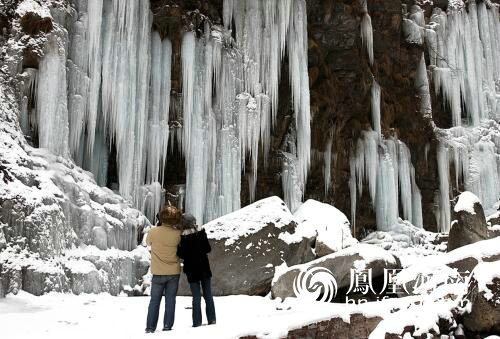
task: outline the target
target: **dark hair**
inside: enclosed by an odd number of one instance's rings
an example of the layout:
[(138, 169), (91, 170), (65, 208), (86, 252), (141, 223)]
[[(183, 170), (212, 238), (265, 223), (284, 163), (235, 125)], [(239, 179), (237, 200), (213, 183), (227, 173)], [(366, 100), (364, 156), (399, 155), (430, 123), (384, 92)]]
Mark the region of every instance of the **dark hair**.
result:
[(182, 214), (180, 210), (174, 206), (170, 205), (170, 203), (167, 204), (169, 205), (165, 205), (160, 212), (160, 222), (163, 224), (168, 224), (174, 226), (178, 226), (176, 225), (180, 223)]
[(182, 220), (181, 222), (182, 226), (182, 230), (186, 230), (196, 228), (197, 224), (196, 218), (191, 214), (187, 213), (184, 213), (182, 216)]

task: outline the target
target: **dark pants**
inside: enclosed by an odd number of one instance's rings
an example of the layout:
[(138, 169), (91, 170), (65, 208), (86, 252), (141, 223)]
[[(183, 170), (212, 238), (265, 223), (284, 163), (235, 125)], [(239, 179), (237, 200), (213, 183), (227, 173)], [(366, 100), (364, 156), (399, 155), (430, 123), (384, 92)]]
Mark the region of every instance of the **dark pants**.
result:
[(201, 293), (200, 284), (203, 291), (203, 296), (205, 301), (206, 309), (206, 314), (208, 323), (214, 323), (216, 320), (215, 308), (211, 288), (211, 282), (210, 278), (207, 278), (190, 284), (190, 288), (192, 293), (193, 298), (192, 303), (193, 309), (192, 307), (193, 326), (200, 326), (202, 322), (201, 305)]
[(179, 281), (179, 275), (153, 275), (151, 286), (151, 297), (148, 309), (147, 322), (146, 330), (156, 330), (159, 314), (160, 303), (163, 295), (165, 296), (165, 301), (164, 328), (171, 329), (174, 323), (176, 297)]

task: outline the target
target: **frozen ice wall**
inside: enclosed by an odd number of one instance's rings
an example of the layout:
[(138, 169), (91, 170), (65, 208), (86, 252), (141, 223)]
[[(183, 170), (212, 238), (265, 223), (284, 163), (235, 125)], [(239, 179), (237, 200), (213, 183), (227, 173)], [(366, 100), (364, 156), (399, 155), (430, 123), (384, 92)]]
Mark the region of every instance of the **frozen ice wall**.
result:
[[(403, 142), (394, 138), (386, 139), (381, 138), (377, 132), (369, 130), (363, 133), (351, 155), (350, 164), (351, 177), (349, 182), (351, 195), (351, 221), (355, 228), (357, 194), (362, 195), (364, 184), (368, 184), (368, 190), (376, 216), (377, 229), (388, 232), (398, 225), (399, 216), (419, 227), (423, 227), (420, 190), (416, 184), (414, 170), (409, 149)], [(400, 216), (399, 210), (403, 210)]]
[[(182, 148), (186, 159), (186, 210), (195, 215), (200, 223), (231, 212), (240, 207), (241, 181), (246, 159), (250, 160), (249, 184), (250, 200), (255, 198), (259, 152), (263, 152), (263, 163), (267, 165), (271, 131), (276, 116), (281, 63), (286, 51), (290, 65), (290, 79), (296, 129), (294, 153), (285, 156), (282, 175), (286, 201), (292, 210), (302, 199), (310, 161), (310, 131), (309, 88), (307, 54), (307, 20), (304, 0), (284, 1), (250, 1), (224, 1), (224, 27), (206, 25), (204, 34), (198, 38), (193, 31), (185, 33), (182, 40), (183, 110)], [(229, 28), (234, 28), (236, 39), (232, 39)]]
[[(119, 193), (147, 213), (151, 221), (163, 200), (163, 175), (168, 152), (172, 49), (171, 42), (151, 30), (152, 18), (148, 1), (124, 0), (72, 0), (71, 16), (63, 16), (49, 40), (38, 74), (26, 74), (25, 105), (21, 120), (26, 132), (31, 127), (30, 116), (37, 116), (35, 127), (39, 129), (41, 146), (64, 156), (70, 156), (80, 166), (91, 171), (100, 185), (112, 184), (107, 176), (110, 150), (116, 148)], [(182, 40), (183, 126), (171, 134), (179, 141), (186, 160), (186, 209), (195, 214), (201, 223), (240, 208), (241, 175), (249, 175), (250, 199), (254, 200), (259, 154), (267, 167), (271, 131), (276, 117), (282, 60), (287, 52), (290, 68), (290, 83), (295, 121), (296, 145), (294, 155), (294, 185), (299, 186), (298, 202), (302, 199), (310, 162), (310, 130), (307, 20), (305, 0), (247, 1), (224, 1), (224, 27), (206, 25), (204, 34), (185, 33)], [(35, 115), (26, 111), (33, 81), (37, 84)], [(250, 170), (244, 174), (246, 159), (250, 159)], [(235, 40), (231, 35), (231, 30), (235, 31)]]
[(438, 229), (443, 232), (449, 232), (451, 219), (450, 210), (453, 186), (458, 192), (462, 189), (474, 192), (480, 199), (486, 211), (490, 210), (500, 197), (500, 160), (498, 128), (500, 97), (500, 30), (499, 5), (485, 1), (477, 2), (472, 0), (463, 6), (450, 6), (446, 12), (439, 8), (435, 7), (427, 25), (420, 9), (417, 5), (412, 8), (410, 18), (418, 27), (426, 42), (429, 65), (426, 65), (424, 55), (418, 67), (415, 85), (420, 98), (420, 111), (427, 117), (432, 117), (429, 87), (429, 78), (432, 82), (436, 96), (443, 96), (445, 108), (449, 110), (453, 127), (449, 129), (435, 128), (439, 142), (437, 152), (439, 191), (435, 198), (437, 207), (435, 212)]
[(49, 37), (36, 79), (36, 117), (41, 147), (49, 149), (58, 155), (71, 156), (77, 164), (93, 173), (97, 183), (103, 186), (107, 183), (107, 170), (109, 153), (112, 145), (116, 146), (118, 169), (119, 193), (145, 211), (149, 211), (148, 216), (152, 221), (164, 194), (161, 186), (169, 139), (169, 126), (171, 47), (168, 39), (161, 40), (158, 34), (151, 32), (151, 14), (148, 1), (123, 0), (74, 0), (70, 9), (72, 15), (65, 17), (61, 15), (56, 16), (56, 27)]

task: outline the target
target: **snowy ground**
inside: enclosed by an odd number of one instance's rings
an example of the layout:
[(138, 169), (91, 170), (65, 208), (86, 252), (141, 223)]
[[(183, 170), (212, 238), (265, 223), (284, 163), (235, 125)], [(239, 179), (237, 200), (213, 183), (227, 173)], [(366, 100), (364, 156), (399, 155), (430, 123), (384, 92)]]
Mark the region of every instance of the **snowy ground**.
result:
[[(121, 338), (147, 338), (165, 336), (161, 330), (161, 321), (158, 326), (158, 331), (153, 335), (145, 335), (144, 330), (149, 297), (114, 297), (106, 294), (96, 295), (76, 295), (52, 293), (40, 297), (36, 297), (22, 291), (18, 296), (10, 295), (5, 299), (0, 299), (0, 326), (3, 338)], [(251, 334), (266, 338), (275, 338), (286, 334), (289, 328), (297, 328), (310, 323), (339, 316), (347, 320), (351, 313), (361, 312), (369, 316), (374, 315), (388, 316), (389, 309), (409, 304), (414, 298), (391, 299), (380, 303), (372, 303), (361, 306), (355, 305), (321, 303), (317, 302), (311, 303), (290, 299), (283, 304), (263, 297), (235, 296), (215, 297), (218, 324), (196, 328), (191, 327), (191, 297), (177, 297), (175, 328), (168, 334), (168, 338), (190, 338), (194, 337), (213, 338), (232, 338)], [(163, 313), (163, 306), (159, 315), (161, 320)]]

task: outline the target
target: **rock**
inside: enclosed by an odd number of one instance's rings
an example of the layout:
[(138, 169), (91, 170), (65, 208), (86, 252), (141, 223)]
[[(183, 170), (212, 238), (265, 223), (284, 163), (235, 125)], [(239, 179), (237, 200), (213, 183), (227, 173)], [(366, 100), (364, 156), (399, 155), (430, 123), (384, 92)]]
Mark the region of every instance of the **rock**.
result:
[(482, 263), (477, 266), (469, 283), (468, 290), (466, 297), (472, 304), (470, 313), (466, 313), (463, 318), (463, 323), (468, 330), (473, 332), (496, 333), (500, 332), (500, 260), (489, 263)]
[[(495, 238), (477, 242), (472, 244), (463, 246), (452, 251), (443, 254), (430, 256), (423, 258), (416, 263), (401, 270), (396, 277), (396, 281), (399, 287), (400, 295), (430, 293), (437, 285), (446, 281), (456, 281), (470, 275), (478, 263), (500, 261), (500, 238)], [(417, 281), (422, 281), (425, 276), (425, 284), (419, 284), (419, 290), (415, 290), (413, 287)]]
[[(214, 295), (231, 295), (235, 294), (258, 295), (266, 295), (270, 290), (275, 267), (281, 265), (284, 261), (288, 265), (296, 265), (314, 259), (310, 240), (303, 238), (297, 241), (291, 237), (296, 229), (296, 221), (282, 200), (277, 197), (271, 197), (259, 201), (242, 209), (210, 222), (204, 226), (208, 236), (212, 249), (209, 256), (212, 273), (212, 290)], [(185, 295), (191, 295), (183, 274), (178, 294)]]
[(453, 214), (450, 232), (449, 231), (448, 247), (448, 251), (451, 251), (462, 246), (474, 243), (475, 242), (488, 239), (488, 229), (483, 209), (479, 199), (473, 193), (466, 191), (461, 194), (453, 210)]
[(356, 313), (350, 315), (349, 321), (347, 323), (342, 317), (335, 317), (329, 320), (324, 321), (308, 325), (298, 329), (293, 329), (288, 332), (287, 338), (347, 338), (368, 339), (371, 333), (382, 319), (379, 317), (369, 317), (363, 314)]
[(352, 237), (349, 221), (345, 215), (333, 206), (311, 199), (303, 203), (294, 214), (294, 216), (298, 223), (296, 231), (292, 236), (298, 240), (302, 237), (307, 238), (314, 243), (315, 252), (317, 257), (321, 257), (358, 243), (356, 239)]
[(335, 279), (338, 289), (344, 288), (349, 286), (351, 277), (351, 269), (361, 270), (368, 269), (372, 269), (372, 278), (376, 278), (382, 276), (385, 269), (395, 269), (399, 268), (399, 263), (393, 255), (381, 248), (377, 246), (366, 244), (357, 244), (348, 248), (304, 264), (294, 266), (280, 270), (276, 274), (273, 280), (272, 290), (271, 290), (273, 298), (278, 298), (296, 297), (293, 287), (294, 282), (301, 272), (305, 272), (310, 271), (315, 268), (321, 268), (329, 270)]
[(48, 264), (46, 265), (42, 262), (40, 266), (36, 267), (28, 267), (23, 271), (22, 288), (23, 290), (28, 292), (37, 296), (50, 292), (68, 292), (69, 290), (68, 280), (64, 273), (63, 269), (59, 266), (52, 266)]

